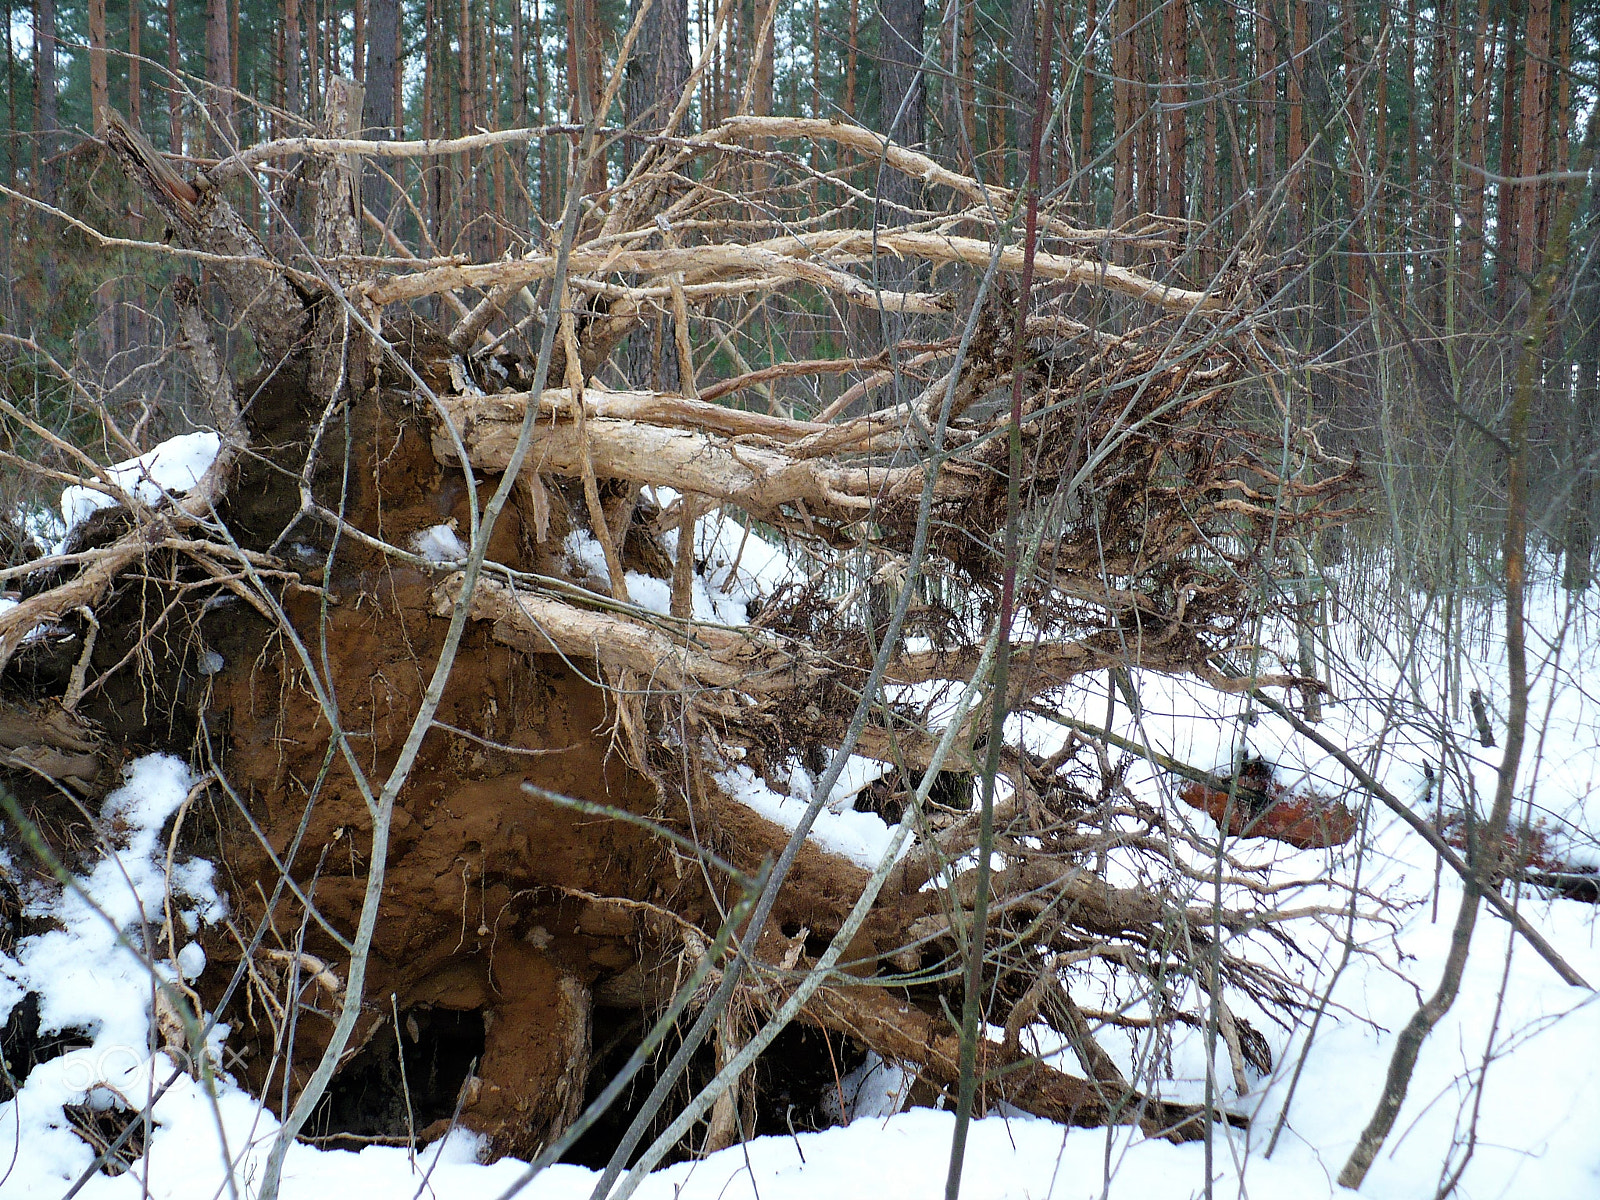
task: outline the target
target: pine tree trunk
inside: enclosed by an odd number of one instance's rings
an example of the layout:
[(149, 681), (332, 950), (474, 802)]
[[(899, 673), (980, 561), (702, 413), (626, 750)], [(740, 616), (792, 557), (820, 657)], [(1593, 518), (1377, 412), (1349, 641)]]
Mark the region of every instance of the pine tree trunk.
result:
[(1571, 426), (1574, 434), (1569, 470), (1579, 472), (1573, 482), (1563, 532), (1563, 587), (1572, 592), (1583, 592), (1594, 582), (1595, 511), (1597, 470), (1591, 457), (1600, 444), (1600, 316), (1600, 287), (1593, 283), (1580, 291), (1575, 308), (1583, 323), (1576, 350), (1577, 372)]
[(1285, 80), (1287, 127), (1286, 132), (1286, 169), (1289, 173), (1287, 202), (1289, 237), (1291, 244), (1299, 241), (1306, 228), (1305, 154), (1307, 147), (1305, 108), (1305, 79), (1309, 41), (1305, 0), (1288, 0), (1290, 32), (1290, 55)]
[(1502, 74), (1499, 171), (1502, 181), (1496, 185), (1496, 291), (1502, 315), (1507, 310), (1518, 256), (1517, 221), (1518, 192), (1515, 185), (1507, 182), (1516, 172), (1517, 97), (1519, 89), (1519, 0), (1508, 0), (1505, 67)]
[[(1551, 32), (1552, 0), (1530, 0), (1528, 4), (1519, 142), (1521, 155), (1518, 174), (1525, 179), (1532, 179), (1544, 172), (1549, 124), (1549, 63), (1552, 47)], [(1518, 237), (1517, 267), (1522, 278), (1517, 291), (1524, 292), (1541, 260), (1539, 241), (1543, 188), (1535, 181), (1518, 185), (1517, 227)]]
[[(13, 140), (5, 145), (6, 175), (8, 184), (14, 187), (18, 180), (18, 161), (15, 143)], [(13, 80), (18, 78), (15, 39), (9, 35), (5, 40), (5, 60), (6, 78)], [(6, 103), (11, 130), (20, 129), (17, 104), (17, 88), (11, 87), (6, 90)]]
[(129, 49), (128, 72), (128, 107), (130, 123), (137, 129), (141, 126), (141, 50), (143, 18), (139, 0), (128, 0), (128, 45)]
[[(540, 48), (534, 60), (535, 98), (537, 107), (535, 120), (542, 126), (549, 121), (543, 51), (544, 40), (543, 35), (542, 0), (533, 0), (533, 33), (535, 46)], [(547, 216), (547, 197), (549, 193), (549, 142), (542, 139), (535, 147), (539, 157), (538, 182), (538, 209), (541, 220)]]
[[(1404, 189), (1407, 196), (1405, 226), (1400, 236), (1408, 250), (1415, 246), (1417, 238), (1422, 199), (1419, 194), (1420, 180), (1418, 158), (1421, 130), (1419, 112), (1422, 100), (1422, 91), (1417, 79), (1418, 0), (1407, 0), (1406, 16), (1407, 28), (1405, 43), (1405, 73), (1407, 100), (1406, 176), (1408, 186)], [(1412, 273), (1407, 273), (1404, 295), (1409, 303), (1415, 300), (1415, 279)]]
[[(1095, 197), (1091, 165), (1095, 159), (1096, 75), (1095, 45), (1098, 37), (1097, 0), (1086, 0), (1085, 25), (1085, 41), (1083, 50), (1082, 95), (1080, 117), (1080, 131), (1077, 164), (1081, 181), (1080, 191), (1085, 223), (1091, 225), (1098, 224), (1095, 214)], [(963, 111), (971, 107), (963, 96)]]
[(1256, 16), (1257, 126), (1255, 182), (1258, 206), (1264, 203), (1277, 180), (1277, 121), (1279, 68), (1278, 51), (1278, 19), (1270, 0), (1258, 7)]
[(366, 88), (362, 118), (363, 136), (379, 140), (389, 140), (397, 127), (394, 83), (399, 33), (399, 0), (371, 0), (364, 73)]
[(857, 75), (858, 67), (859, 7), (859, 0), (849, 0), (846, 60), (846, 77), (844, 103), (844, 109), (847, 116), (854, 119), (856, 112)]
[(1427, 288), (1426, 303), (1430, 319), (1439, 327), (1444, 326), (1446, 303), (1446, 280), (1459, 209), (1456, 192), (1457, 150), (1455, 75), (1458, 42), (1458, 6), (1451, 0), (1439, 7), (1437, 15), (1441, 26), (1433, 38), (1434, 56), (1432, 75), (1433, 92), (1430, 105), (1433, 111), (1432, 148), (1432, 181), (1428, 237), (1432, 247), (1425, 276)]
[(56, 169), (51, 159), (57, 146), (53, 135), (59, 126), (56, 81), (57, 30), (54, 0), (35, 0), (34, 10), (33, 45), (35, 100), (36, 159), (34, 172), (40, 197), (48, 202), (54, 200), (56, 188)]
[(1369, 173), (1374, 194), (1371, 200), (1372, 217), (1365, 225), (1366, 235), (1364, 239), (1368, 252), (1373, 256), (1364, 265), (1371, 270), (1382, 271), (1384, 260), (1379, 256), (1390, 228), (1390, 194), (1387, 185), (1389, 166), (1389, 44), (1392, 28), (1386, 11), (1378, 34), (1379, 46), (1374, 106), (1375, 125), (1372, 158)]
[[(1229, 159), (1228, 183), (1225, 190), (1226, 209), (1231, 212), (1233, 230), (1236, 238), (1242, 238), (1247, 230), (1250, 214), (1242, 201), (1250, 188), (1246, 172), (1247, 150), (1240, 138), (1248, 136), (1249, 131), (1242, 114), (1227, 122)], [(1223, 3), (1219, 19), (1223, 42), (1224, 68), (1223, 93), (1232, 99), (1243, 90), (1239, 70), (1239, 35), (1235, 11), (1231, 4)]]
[[(877, 129), (897, 143), (909, 147), (919, 147), (924, 143), (926, 120), (926, 90), (921, 68), (924, 45), (925, 0), (883, 0), (880, 4), (880, 109)], [(899, 172), (884, 171), (882, 183), (885, 197), (895, 203), (911, 206), (917, 204), (917, 191), (914, 182)], [(886, 219), (893, 224), (902, 223), (902, 218), (885, 213)]]
[(1163, 7), (1163, 85), (1161, 91), (1164, 121), (1164, 173), (1165, 179), (1163, 211), (1168, 217), (1179, 218), (1185, 216), (1185, 199), (1188, 191), (1186, 169), (1187, 135), (1188, 15), (1185, 0), (1167, 0)]
[(104, 112), (109, 102), (107, 59), (107, 37), (105, 0), (89, 0), (88, 9), (90, 88), (91, 113), (96, 137), (104, 137)]
[(285, 79), (285, 96), (284, 107), (290, 114), (297, 115), (301, 112), (301, 73), (302, 39), (299, 0), (284, 0), (284, 31), (285, 53), (284, 73)]
[(1489, 0), (1479, 0), (1468, 108), (1468, 130), (1465, 138), (1466, 164), (1460, 279), (1465, 299), (1475, 305), (1481, 292), (1485, 235), (1486, 182), (1482, 174), (1487, 165), (1486, 155), (1489, 100), (1494, 68), (1497, 16), (1491, 16)]
[(319, 52), (319, 26), (317, 0), (306, 0), (304, 10), (304, 48), (305, 58), (304, 97), (305, 105), (301, 115), (310, 115), (319, 112), (321, 107), (319, 93), (321, 70)]
[[(167, 65), (171, 78), (176, 79), (181, 71), (181, 61), (177, 27), (176, 0), (166, 0), (166, 21)], [(165, 88), (168, 98), (169, 134), (169, 151), (176, 154), (183, 153), (184, 143), (182, 111), (178, 90), (170, 84)]]
[[(1131, 4), (1116, 0), (1113, 12), (1113, 83), (1113, 121), (1114, 163), (1112, 227), (1119, 228), (1132, 218), (1134, 197), (1134, 144), (1132, 91), (1133, 87), (1133, 19)], [(1126, 253), (1120, 246), (1116, 251), (1119, 261), (1126, 261)]]
[[(1352, 6), (1345, 9), (1342, 25), (1344, 67), (1345, 121), (1350, 141), (1347, 178), (1350, 216), (1360, 230), (1369, 223), (1362, 214), (1366, 204), (1365, 174), (1369, 164), (1365, 134), (1367, 117), (1363, 99), (1366, 90), (1361, 81), (1362, 64), (1356, 12)], [(1362, 319), (1367, 311), (1365, 265), (1359, 253), (1349, 253), (1347, 259), (1348, 316), (1353, 322)]]
[(962, 149), (958, 161), (964, 170), (974, 171), (977, 151), (975, 48), (975, 20), (976, 4), (964, 4), (961, 8), (958, 42), (958, 95), (962, 133)]
[(1161, 190), (1158, 166), (1160, 132), (1152, 113), (1154, 98), (1147, 82), (1159, 79), (1159, 48), (1155, 40), (1159, 26), (1148, 19), (1153, 14), (1140, 12), (1140, 21), (1133, 43), (1135, 78), (1138, 82), (1133, 91), (1133, 109), (1131, 117), (1137, 133), (1135, 157), (1136, 205), (1140, 216), (1159, 212), (1161, 205)]
[(1010, 153), (1012, 178), (1020, 182), (1026, 171), (1027, 147), (1037, 97), (1038, 37), (1034, 0), (1011, 0), (1009, 39), (1003, 50), (1010, 62), (1011, 85), (1007, 104), (1009, 130), (1007, 140)]
[[(645, 18), (628, 64), (624, 101), (626, 121), (630, 129), (641, 134), (655, 133), (664, 127), (686, 86), (690, 68), (688, 40), (688, 13), (686, 0), (655, 0)], [(656, 348), (662, 344), (660, 318), (633, 331), (623, 352), (623, 373), (633, 385), (677, 388), (676, 355), (660, 355), (661, 371), (656, 370)], [(624, 144), (624, 160), (630, 170), (648, 151), (644, 143), (628, 139)], [(634, 0), (629, 23), (636, 19), (640, 0)]]
[[(1202, 111), (1201, 174), (1199, 193), (1200, 215), (1206, 230), (1205, 248), (1198, 263), (1202, 277), (1210, 279), (1222, 261), (1215, 250), (1218, 245), (1217, 226), (1225, 210), (1221, 172), (1221, 97), (1230, 84), (1224, 65), (1223, 46), (1213, 46), (1213, 38), (1205, 32), (1202, 24), (1201, 48), (1205, 58), (1205, 103)], [(1218, 20), (1217, 29), (1223, 39), (1231, 37), (1231, 29)], [(1204, 7), (1196, 6), (1197, 23), (1205, 23), (1207, 11)]]

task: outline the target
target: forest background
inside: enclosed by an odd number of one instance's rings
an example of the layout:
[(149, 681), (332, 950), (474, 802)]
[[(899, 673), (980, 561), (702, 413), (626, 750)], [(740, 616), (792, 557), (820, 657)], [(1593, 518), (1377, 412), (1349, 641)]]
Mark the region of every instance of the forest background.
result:
[[(1052, 121), (1040, 165), (1047, 202), (1071, 204), (1076, 226), (1114, 230), (1110, 257), (1174, 282), (1205, 283), (1221, 269), (1252, 274), (1266, 297), (1282, 296), (1308, 365), (1304, 399), (1331, 452), (1360, 451), (1381, 487), (1372, 531), (1396, 548), (1397, 583), (1467, 583), (1473, 557), (1495, 554), (1505, 459), (1494, 433), (1531, 284), (1577, 149), (1577, 124), (1596, 94), (1600, 10), (1568, 0), (1458, 0), (1442, 4), (1073, 0), (1053, 6)], [(141, 201), (93, 149), (95, 107), (110, 102), (163, 149), (205, 160), (234, 145), (307, 132), (333, 74), (363, 81), (368, 135), (441, 138), (512, 127), (575, 125), (599, 91), (633, 12), (616, 0), (231, 0), (7, 4), (0, 177), (9, 189), (0, 236), (0, 319), (58, 357), (97, 367), (109, 402), (132, 401), (164, 302), (150, 303), (171, 263), (78, 239), (18, 193), (55, 203), (111, 233), (148, 237)], [(682, 129), (708, 128), (735, 111), (857, 119), (996, 185), (1018, 182), (1039, 69), (1040, 7), (1034, 0), (935, 5), (916, 0), (732, 0), (714, 46), (715, 7), (706, 0), (657, 0), (610, 120), (639, 132), (703, 53), (709, 62)], [(1542, 386), (1530, 430), (1533, 523), (1574, 589), (1590, 582), (1600, 421), (1600, 296), (1591, 267), (1592, 205), (1577, 215), (1569, 277), (1543, 350)], [(481, 260), (545, 240), (575, 135), (553, 134), (397, 166), (413, 202), (390, 213), (403, 241)], [(793, 311), (743, 322), (716, 350), (757, 366), (842, 353), (828, 321)], [(64, 388), (29, 353), (6, 349), (7, 388), (25, 396)], [(640, 142), (618, 137), (608, 150), (613, 175), (639, 155)], [(852, 153), (819, 142), (809, 152), (824, 172)], [(240, 187), (239, 208), (265, 229), (257, 195)]]
[[(1063, 319), (1132, 345), (1145, 330), (1146, 281), (1237, 306), (1242, 341), (1265, 329), (1288, 365), (1237, 395), (1244, 422), (1306, 439), (1302, 483), (1310, 494), (1314, 459), (1362, 468), (1370, 484), (1359, 505), (1285, 552), (1297, 561), (1270, 583), (1298, 622), (1301, 713), (1315, 720), (1335, 609), (1322, 568), (1355, 563), (1346, 575), (1438, 612), (1450, 652), (1439, 700), (1446, 720), (1483, 716), (1461, 627), (1503, 597), (1520, 657), (1523, 523), (1532, 532), (1531, 571), (1580, 594), (1592, 586), (1600, 468), (1600, 189), (1589, 188), (1600, 94), (1598, 13), (1552, 0), (1369, 4), (1026, 0), (933, 7), (918, 0), (691, 0), (570, 0), (401, 0), (68, 4), (9, 2), (0, 160), (0, 384), (7, 406), (100, 459), (121, 457), (105, 429), (126, 428), (136, 449), (185, 431), (207, 403), (202, 382), (177, 359), (188, 280), (150, 243), (181, 237), (107, 150), (108, 113), (119, 113), (184, 173), (200, 168), (272, 257), (300, 263), (316, 187), (292, 157), (227, 161), (254, 143), (315, 133), (351, 77), (364, 88), (359, 125), (368, 139), (475, 139), (452, 153), (373, 159), (357, 176), (363, 254), (340, 253), (341, 268), (392, 266), (397, 257), (482, 263), (552, 252), (578, 144), (599, 126), (604, 148), (582, 181), (590, 226), (649, 145), (674, 145), (742, 114), (852, 121), (926, 154), (1000, 195), (1035, 170), (1045, 218), (1036, 248), (1096, 255), (1100, 270), (1131, 268), (1136, 289), (1057, 288), (1048, 301)], [(881, 168), (857, 140), (812, 136), (782, 153), (761, 129), (728, 177), (717, 237), (806, 232), (870, 199), (874, 309), (843, 318), (816, 293), (706, 298), (696, 346), (659, 315), (577, 374), (613, 388), (696, 391), (677, 377), (680, 362), (719, 382), (772, 370), (760, 393), (771, 418), (826, 423), (860, 393), (819, 361), (882, 367), (888, 347), (913, 350), (923, 324), (885, 308), (880, 288), (943, 303), (938, 269), (875, 252), (878, 232), (928, 215), (936, 182)], [(274, 367), (217, 271), (199, 291), (234, 378)], [(453, 292), (427, 296), (417, 307), (457, 338), (512, 343), (522, 329), (487, 291), (479, 324)], [(1515, 740), (1496, 821), (1504, 827), (1526, 715), (1526, 685), (1513, 678)], [(0, 482), (3, 512), (34, 504), (25, 470)], [(40, 444), (7, 425), (2, 450), (25, 463)], [(629, 30), (636, 32), (623, 89), (604, 90)], [(1027, 154), (1039, 111), (1048, 115), (1036, 158)], [(663, 242), (703, 231), (658, 223)], [(1018, 521), (1014, 496), (1007, 527), (1014, 564)]]

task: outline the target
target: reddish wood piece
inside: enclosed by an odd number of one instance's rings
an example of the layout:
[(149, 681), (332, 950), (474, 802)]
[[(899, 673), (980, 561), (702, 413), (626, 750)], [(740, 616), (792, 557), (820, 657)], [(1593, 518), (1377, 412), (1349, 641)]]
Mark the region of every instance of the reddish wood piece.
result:
[(1230, 802), (1229, 791), (1217, 790), (1192, 781), (1179, 789), (1179, 799), (1211, 816), (1230, 836), (1273, 839), (1301, 848), (1322, 848), (1345, 844), (1354, 836), (1358, 818), (1346, 805), (1306, 792), (1292, 792), (1270, 778), (1270, 768), (1246, 763)]

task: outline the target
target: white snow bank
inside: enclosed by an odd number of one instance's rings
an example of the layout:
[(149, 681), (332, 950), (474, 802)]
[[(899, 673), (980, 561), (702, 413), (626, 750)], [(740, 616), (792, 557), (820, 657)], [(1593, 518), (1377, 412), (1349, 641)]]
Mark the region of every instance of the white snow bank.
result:
[[(148, 1095), (153, 1074), (164, 1080), (173, 1068), (167, 1056), (151, 1053), (151, 1005), (156, 980), (172, 981), (177, 973), (165, 956), (175, 940), (183, 975), (193, 978), (204, 969), (204, 954), (186, 936), (199, 922), (220, 919), (224, 910), (213, 885), (213, 865), (200, 859), (176, 864), (168, 881), (163, 827), (184, 802), (194, 782), (186, 766), (173, 756), (151, 755), (129, 765), (123, 786), (106, 798), (100, 828), (114, 849), (68, 889), (36, 888), (26, 901), (26, 914), (35, 920), (53, 920), (59, 927), (22, 939), (12, 955), (0, 954), (0, 1021), (30, 992), (38, 996), (39, 1032), (82, 1031), (93, 1043), (34, 1066), (19, 1094), (0, 1108), (0, 1192), (11, 1197), (60, 1195), (63, 1183), (91, 1164), (93, 1152), (65, 1123), (62, 1105), (83, 1103), (103, 1108), (125, 1101), (137, 1109)], [(177, 928), (169, 941), (165, 928), (169, 883)], [(181, 1114), (185, 1100), (181, 1089), (160, 1111)], [(194, 1116), (208, 1122), (207, 1109), (194, 1109)]]
[[(46, 1032), (78, 1027), (92, 1032), (97, 1046), (143, 1047), (147, 1039), (151, 986), (150, 972), (140, 951), (149, 943), (162, 958), (167, 882), (162, 826), (182, 804), (194, 782), (185, 764), (170, 755), (151, 755), (129, 765), (124, 785), (108, 797), (101, 814), (103, 830), (118, 847), (72, 888), (35, 894), (26, 905), (29, 917), (53, 919), (60, 927), (21, 940), (12, 959), (0, 956), (0, 972), (18, 989), (16, 996), (32, 990), (40, 994), (40, 1028)], [(175, 864), (171, 883), (179, 920), (214, 920), (223, 912), (213, 885), (213, 866), (202, 859)]]
[[(743, 625), (747, 623), (746, 598), (721, 588), (715, 573), (703, 574), (697, 571), (691, 578), (692, 615), (694, 620), (725, 625)], [(610, 585), (610, 573), (601, 545), (587, 530), (575, 530), (563, 540), (563, 551), (572, 572), (579, 577), (588, 576), (592, 586), (608, 589)], [(636, 571), (625, 571), (625, 580), (631, 601), (642, 608), (664, 615), (670, 615), (672, 585), (670, 581)], [(676, 555), (677, 531), (667, 531), (662, 540), (667, 553)]]
[[(1298, 851), (1272, 843), (1232, 842), (1230, 851), (1273, 866), (1272, 881), (1305, 881), (1279, 898), (1285, 907), (1322, 904), (1335, 915), (1293, 923), (1294, 954), (1253, 933), (1230, 937), (1230, 947), (1275, 963), (1317, 998), (1333, 989), (1314, 1044), (1306, 1045), (1308, 1014), (1288, 1031), (1234, 995), (1234, 1009), (1268, 1038), (1276, 1067), (1237, 1096), (1225, 1056), (1212, 1063), (1224, 1104), (1253, 1118), (1248, 1132), (1218, 1128), (1209, 1190), (1223, 1200), (1318, 1200), (1352, 1196), (1333, 1181), (1379, 1096), (1397, 1033), (1438, 980), (1461, 890), (1446, 872), (1433, 918), (1434, 862), (1419, 840), (1385, 810), (1373, 810), (1361, 881), (1393, 903), (1390, 926), (1360, 919), (1352, 928), (1356, 951), (1339, 973), (1355, 850)], [(1360, 1193), (1363, 1200), (1428, 1198), (1473, 1144), (1457, 1196), (1469, 1200), (1593, 1200), (1600, 1195), (1600, 1000), (1567, 985), (1487, 911), (1480, 918), (1461, 996), (1424, 1045), (1400, 1119)], [(93, 1155), (64, 1121), (61, 1104), (121, 1094), (137, 1105), (171, 1066), (149, 1055), (149, 978), (87, 908), (30, 895), (31, 912), (61, 911), (64, 929), (25, 940), (0, 966), (0, 1019), (28, 987), (48, 988), (51, 1019), (90, 1027), (96, 1045), (35, 1067), (17, 1100), (0, 1106), (0, 1196), (59, 1197)], [(874, 1062), (840, 1080), (850, 1126), (757, 1141), (655, 1172), (638, 1191), (641, 1200), (917, 1200), (942, 1194), (953, 1117), (923, 1108), (890, 1116), (905, 1080), (893, 1066)], [(1071, 1129), (1026, 1117), (975, 1122), (961, 1194), (968, 1200), (1190, 1200), (1207, 1192), (1204, 1147), (1143, 1138), (1135, 1129)], [(171, 1200), (207, 1200), (251, 1193), (277, 1122), (224, 1077), (213, 1093), (185, 1076), (156, 1106), (148, 1162), (119, 1177), (96, 1176), (82, 1194), (94, 1200), (134, 1200), (143, 1193)], [(1118, 699), (1116, 730), (1198, 765), (1228, 764), (1244, 745), (1277, 761), (1284, 783), (1304, 783), (1358, 805), (1341, 768), (1274, 718), (1190, 683), (1137, 673), (1145, 713), (1135, 720)], [(1600, 676), (1600, 624), (1591, 616), (1572, 638), (1558, 670), (1548, 663), (1535, 672), (1539, 737), (1525, 758), (1517, 795), (1586, 838), (1600, 826), (1600, 716), (1588, 681)], [(287, 1160), (284, 1200), (342, 1194), (492, 1200), (524, 1170), (517, 1160), (478, 1165), (479, 1140), (463, 1132), (415, 1154), (380, 1146), (355, 1153), (294, 1146)], [(1319, 728), (1361, 755), (1392, 791), (1419, 801), (1425, 763), (1440, 760), (1424, 706), (1407, 697), (1401, 666), (1345, 646), (1347, 669)], [(174, 759), (140, 761), (105, 811), (122, 850), (85, 879), (84, 888), (139, 941), (138, 908), (159, 928), (163, 823), (182, 801), (190, 779)], [(1138, 1028), (1104, 1028), (1100, 1043), (1130, 1077), (1160, 1060), (1164, 1098), (1199, 1100), (1208, 1066), (1203, 1032), (1176, 1027), (1165, 1042)], [(1523, 891), (1519, 909), (1591, 982), (1600, 982), (1600, 927), (1594, 907)], [(854, 761), (812, 835), (827, 848), (873, 863), (890, 836), (876, 816), (846, 810), (849, 793), (869, 771)], [(814, 782), (798, 772), (784, 797), (738, 765), (718, 777), (728, 792), (791, 828)], [(1469, 755), (1446, 800), (1488, 796), (1499, 751), (1476, 749), (1467, 719), (1451, 715)], [(1086, 963), (1072, 977), (1073, 996), (1085, 1008), (1149, 1016), (1149, 1003), (1121, 993)], [(1205, 833), (1210, 820), (1174, 801), (1170, 778), (1135, 759), (1127, 784)], [(523, 1194), (533, 1200), (585, 1200), (597, 1176), (579, 1166), (556, 1166)], [(1103, 675), (1068, 698), (1067, 710), (1097, 725), (1106, 719)], [(1031, 752), (1048, 753), (1066, 732), (1032, 717), (1011, 728)], [(1471, 663), (1493, 703), (1505, 671), (1497, 643)], [(209, 881), (180, 875), (181, 904), (198, 919)], [(1083, 1068), (1038, 1030), (1027, 1031), (1036, 1049), (1075, 1075)], [(1549, 597), (1529, 609), (1546, 635), (1560, 614)], [(205, 969), (201, 956), (185, 947), (177, 954), (182, 970)], [(1286, 1108), (1284, 1130), (1270, 1159), (1265, 1147)], [(1401, 716), (1378, 738), (1399, 692)]]
[[(215, 460), (220, 448), (220, 438), (215, 432), (197, 432), (172, 438), (143, 455), (111, 466), (105, 472), (110, 481), (147, 504), (155, 505), (168, 493), (187, 491), (196, 485)], [(90, 487), (74, 485), (64, 489), (61, 496), (61, 512), (67, 531), (99, 509), (113, 506), (116, 502), (111, 496)]]

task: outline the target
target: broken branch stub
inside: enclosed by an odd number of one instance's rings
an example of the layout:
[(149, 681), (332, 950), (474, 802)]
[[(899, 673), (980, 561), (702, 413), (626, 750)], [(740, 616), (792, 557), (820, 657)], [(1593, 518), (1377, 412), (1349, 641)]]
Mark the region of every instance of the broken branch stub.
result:
[(307, 322), (306, 298), (291, 282), (258, 237), (218, 189), (203, 176), (192, 183), (182, 178), (139, 131), (117, 112), (107, 110), (106, 137), (108, 145), (134, 184), (157, 206), (178, 242), (187, 248), (232, 258), (235, 262), (212, 262), (211, 269), (235, 309), (235, 316), (254, 334), (264, 357), (270, 360), (287, 353), (305, 334)]

